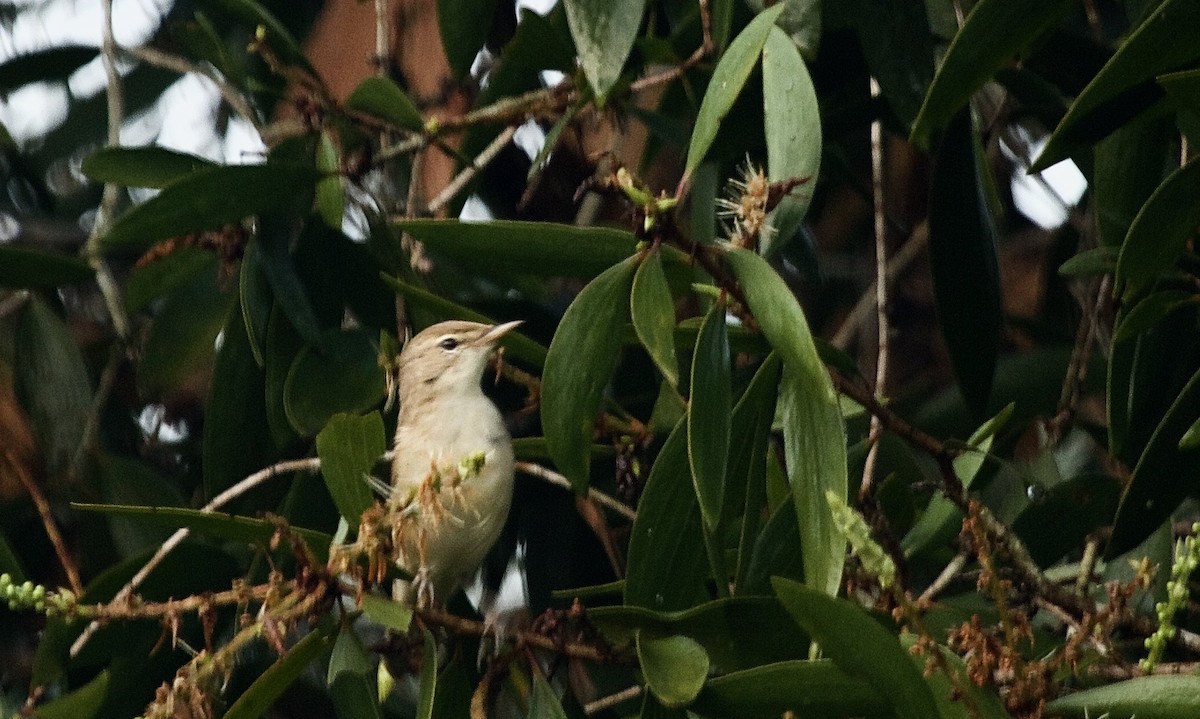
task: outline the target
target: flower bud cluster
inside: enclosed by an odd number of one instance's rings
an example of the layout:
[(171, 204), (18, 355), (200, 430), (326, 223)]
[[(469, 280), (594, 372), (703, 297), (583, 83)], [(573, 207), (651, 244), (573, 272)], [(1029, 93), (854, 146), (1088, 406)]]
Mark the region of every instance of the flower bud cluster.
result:
[(1156, 612), (1159, 625), (1157, 630), (1144, 641), (1149, 654), (1138, 663), (1145, 672), (1150, 673), (1161, 659), (1168, 642), (1175, 637), (1177, 630), (1174, 624), (1174, 617), (1178, 611), (1187, 605), (1189, 597), (1188, 578), (1200, 565), (1200, 521), (1192, 525), (1192, 533), (1176, 544), (1171, 576), (1166, 586), (1166, 600), (1156, 603)]
[(876, 576), (884, 589), (889, 589), (895, 582), (897, 570), (894, 561), (870, 535), (870, 531), (863, 517), (846, 503), (841, 497), (832, 491), (827, 490), (826, 498), (831, 510), (834, 524), (850, 544), (853, 551), (866, 571)]
[(49, 591), (42, 585), (26, 581), (20, 584), (15, 583), (9, 573), (2, 573), (0, 577), (0, 600), (7, 604), (11, 609), (17, 611), (30, 609), (50, 617), (69, 613), (74, 610), (76, 603), (76, 596), (70, 590)]

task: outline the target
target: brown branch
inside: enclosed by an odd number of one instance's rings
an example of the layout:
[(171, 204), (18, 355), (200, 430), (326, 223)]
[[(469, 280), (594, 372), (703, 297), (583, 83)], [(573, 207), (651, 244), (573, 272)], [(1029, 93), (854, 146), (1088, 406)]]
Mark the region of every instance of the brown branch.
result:
[(52, 509), (37, 483), (29, 474), (24, 464), (16, 459), (8, 449), (3, 450), (5, 461), (12, 469), (28, 492), (38, 512), (47, 535), (52, 544), (73, 591), (77, 595), (82, 594), (84, 588), (75, 562), (68, 550), (54, 518)]
[(687, 58), (681, 63), (664, 72), (642, 78), (632, 83), (629, 88), (631, 93), (636, 93), (652, 87), (671, 82), (682, 77), (689, 70), (713, 52), (715, 45), (712, 35), (712, 21), (709, 0), (698, 0), (702, 31), (702, 44)]
[[(578, 642), (562, 642), (535, 632), (521, 631), (515, 634), (514, 638), (520, 643), (568, 657), (601, 663), (607, 663), (628, 661), (632, 658), (604, 644), (593, 644)], [(457, 634), (483, 636), (490, 630), (484, 622), (463, 618), (440, 609), (428, 608), (417, 608), (414, 613), (427, 623), (443, 627)]]

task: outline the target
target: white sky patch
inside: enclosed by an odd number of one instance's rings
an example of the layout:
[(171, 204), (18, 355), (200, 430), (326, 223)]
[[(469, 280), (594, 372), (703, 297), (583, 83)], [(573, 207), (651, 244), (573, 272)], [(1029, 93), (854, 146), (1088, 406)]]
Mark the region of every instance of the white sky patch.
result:
[[(1002, 139), (1000, 145), (1003, 154), (1015, 161), (1010, 183), (1015, 208), (1033, 222), (1045, 229), (1052, 230), (1058, 228), (1067, 221), (1070, 211), (1079, 202), (1087, 188), (1086, 179), (1075, 164), (1069, 160), (1062, 161), (1039, 173), (1029, 174), (1025, 169), (1027, 158), (1018, 157)], [(1028, 147), (1032, 157), (1039, 155), (1046, 145), (1047, 137), (1028, 140)]]
[(534, 159), (541, 150), (546, 140), (546, 134), (537, 122), (530, 119), (516, 129), (513, 138), (513, 142), (526, 153), (530, 160)]

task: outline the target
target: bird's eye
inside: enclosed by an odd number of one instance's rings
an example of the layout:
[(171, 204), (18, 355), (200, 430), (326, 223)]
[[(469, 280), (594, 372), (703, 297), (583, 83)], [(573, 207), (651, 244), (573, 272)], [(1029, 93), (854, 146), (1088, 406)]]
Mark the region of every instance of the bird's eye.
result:
[(439, 347), (445, 350), (454, 350), (459, 344), (457, 340), (451, 337), (447, 337), (439, 342)]

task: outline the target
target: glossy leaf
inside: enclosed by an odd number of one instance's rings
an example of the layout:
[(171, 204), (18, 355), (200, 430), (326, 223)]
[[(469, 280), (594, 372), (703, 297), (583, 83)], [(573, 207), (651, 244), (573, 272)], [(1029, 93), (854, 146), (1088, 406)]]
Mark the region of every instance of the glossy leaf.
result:
[(730, 444), (730, 416), (732, 408), (730, 357), (724, 303), (717, 302), (709, 311), (701, 328), (693, 355), (693, 364), (690, 384), (691, 394), (687, 416), (689, 464), (706, 531), (710, 535), (718, 532), (725, 490), (725, 476)]
[(1180, 450), (1191, 450), (1200, 449), (1200, 417), (1185, 432), (1179, 441), (1178, 446)]
[(196, 171), (165, 187), (160, 194), (133, 208), (117, 219), (101, 239), (109, 247), (145, 249), (154, 243), (171, 237), (220, 228), (249, 216), (275, 211), (295, 214), (308, 208), (317, 176), (312, 168), (278, 165), (217, 166)]
[(216, 267), (212, 266), (209, 271), (200, 273), (188, 284), (178, 289), (168, 297), (152, 324), (144, 345), (138, 371), (138, 384), (145, 396), (158, 397), (182, 384), (190, 378), (210, 365), (214, 354), (216, 338), (225, 324), (236, 299), (234, 292), (222, 291)]
[(338, 719), (383, 719), (383, 713), (376, 695), (374, 676), (348, 673), (343, 672), (333, 681), (328, 684), (330, 698), (333, 703)]
[(771, 426), (775, 415), (782, 364), (777, 354), (772, 353), (763, 362), (734, 408), (731, 419), (731, 448), (726, 501), (740, 496), (743, 500), (735, 579), (739, 594), (744, 589), (743, 584), (748, 572), (755, 540), (759, 533), (766, 499), (766, 455), (769, 450)]
[(1173, 123), (1167, 118), (1157, 118), (1152, 120), (1134, 122), (1120, 128), (1094, 146), (1093, 157), (1094, 167), (1092, 173), (1095, 198), (1097, 232), (1101, 247), (1091, 251), (1113, 251), (1122, 245), (1137, 214), (1168, 172), (1178, 165), (1177, 153), (1171, 147), (1177, 132)]
[(437, 5), (438, 24), (443, 48), (455, 78), (462, 79), (468, 74), (475, 59), (484, 45), (497, 8), (497, 0), (438, 0)]
[(553, 276), (592, 277), (629, 256), (634, 250), (637, 240), (630, 232), (618, 229), (516, 221), (462, 222), (455, 220), (410, 220), (396, 223), (397, 227), (423, 242), (430, 250), (483, 273), (501, 272), (542, 277)]
[(1096, 247), (1079, 253), (1066, 261), (1060, 266), (1058, 271), (1059, 275), (1069, 277), (1086, 277), (1099, 276), (1115, 271), (1117, 255), (1113, 247)]
[(845, 672), (868, 681), (884, 696), (899, 719), (927, 719), (940, 716), (931, 692), (921, 673), (893, 635), (855, 604), (832, 597), (792, 580), (777, 578), (772, 582), (777, 596), (798, 624), (812, 635), (827, 656)]
[(374, 504), (374, 497), (366, 479), (377, 461), (387, 448), (383, 422), (378, 412), (371, 412), (363, 416), (348, 414), (335, 414), (316, 436), (316, 448), (327, 487), (342, 517), (354, 528), (361, 522), (363, 512)]
[(1061, 18), (1070, 4), (1070, 0), (980, 0), (972, 8), (949, 46), (929, 88), (913, 126), (910, 137), (917, 145), (928, 146), (935, 132), (949, 123), (967, 103), (972, 95), (1001, 68)]
[(1179, 29), (1200, 25), (1200, 6), (1190, 0), (1165, 0), (1126, 38), (1117, 51), (1075, 99), (1034, 164), (1033, 169), (1043, 169), (1068, 156), (1076, 147), (1101, 137), (1154, 104), (1165, 93), (1155, 81), (1157, 75), (1176, 69), (1200, 57), (1200, 47), (1194, 43), (1180, 42)]
[(305, 346), (296, 357), (288, 373), (284, 388), (284, 407), (289, 421), (299, 433), (310, 436), (319, 432), (332, 417), (339, 412), (358, 413), (375, 406), (384, 399), (385, 381), (372, 338), (366, 331), (360, 330), (336, 330), (323, 336), (320, 347)]
[(798, 716), (835, 717), (884, 716), (888, 708), (886, 698), (876, 686), (841, 669), (829, 660), (816, 661), (786, 661), (730, 673), (709, 680), (693, 707), (704, 716), (735, 716), (750, 719), (776, 719), (791, 710)]
[(412, 617), (412, 608), (401, 603), (373, 594), (364, 594), (361, 598), (360, 606), (366, 617), (374, 623), (393, 631), (403, 634), (408, 631)]
[(827, 490), (846, 497), (848, 482), (844, 429), (839, 404), (826, 369), (818, 354), (803, 312), (789, 288), (764, 259), (746, 250), (730, 249), (724, 258), (742, 288), (753, 314), (771, 345), (783, 360), (784, 368), (780, 399), (788, 474), (802, 535), (802, 551), (806, 583), (830, 594), (836, 594), (839, 588), (844, 558), (845, 540), (835, 526), (823, 499)]
[(624, 593), (625, 604), (661, 611), (679, 610), (693, 606), (699, 597), (707, 598), (703, 585), (708, 575), (702, 539), (702, 527), (698, 503), (688, 475), (686, 426), (682, 420), (668, 437), (658, 455), (647, 479), (630, 536)]
[(224, 715), (224, 719), (259, 719), (271, 705), (304, 671), (312, 661), (329, 649), (331, 630), (317, 627), (312, 630), (254, 680), (250, 687), (239, 697)]
[(139, 147), (112, 147), (99, 149), (84, 159), (81, 169), (88, 178), (98, 183), (111, 183), (132, 187), (162, 188), (198, 170), (215, 167), (214, 163), (198, 156), (156, 146)]
[(258, 243), (252, 243), (247, 246), (240, 266), (238, 279), (239, 303), (245, 330), (255, 360), (260, 367), (265, 365), (265, 349), (272, 310), (274, 306), (274, 295), (261, 263), (260, 249)]
[(659, 252), (651, 252), (639, 265), (633, 281), (630, 299), (631, 315), (634, 329), (640, 341), (663, 376), (673, 386), (678, 386), (679, 376), (679, 367), (674, 338), (675, 316), (674, 301), (669, 289)]
[(616, 365), (621, 345), (622, 328), (628, 319), (629, 296), (638, 257), (631, 257), (602, 273), (582, 290), (564, 314), (549, 348), (543, 373), (541, 415), (548, 448), (558, 468), (571, 482), (576, 493), (584, 492), (589, 484), (591, 439), (604, 388)]
[(718, 63), (701, 104), (687, 153), (685, 176), (690, 176), (701, 163), (715, 139), (721, 123), (730, 110), (754, 68), (775, 22), (784, 9), (784, 4), (780, 3), (757, 15), (730, 44)]
[(708, 656), (702, 647), (692, 639), (679, 635), (662, 638), (652, 638), (639, 633), (636, 642), (637, 654), (640, 666), (649, 688), (664, 705), (670, 708), (686, 706), (698, 695), (706, 680), (709, 668)]
[(534, 671), (532, 681), (533, 685), (529, 701), (529, 719), (567, 719), (567, 715), (558, 698), (540, 671)]
[(929, 220), (930, 259), (942, 332), (948, 346), (955, 375), (968, 407), (977, 419), (986, 416), (999, 348), (1002, 313), (999, 270), (996, 254), (997, 230), (988, 205), (985, 183), (986, 172), (969, 113), (963, 111), (952, 120), (938, 149), (932, 181)]
[(421, 132), (425, 124), (417, 107), (402, 89), (388, 77), (371, 76), (361, 82), (346, 101), (346, 109), (362, 112), (380, 118), (397, 127), (414, 132)]
[(1011, 523), (1012, 529), (1024, 543), (1034, 561), (1041, 567), (1049, 567), (1084, 543), (1089, 534), (1110, 521), (1117, 509), (1121, 486), (1114, 478), (1100, 474), (1085, 474), (1056, 484), (1035, 498)]
[(429, 628), (422, 628), (424, 650), (419, 679), (419, 689), (418, 702), (415, 715), (416, 719), (432, 719), (437, 691), (437, 644)]
[(296, 226), (293, 218), (273, 214), (261, 219), (251, 261), (261, 269), (279, 308), (286, 317), (292, 328), (309, 344), (318, 344), (321, 340), (322, 324), (317, 314), (314, 294), (308, 291), (298, 269), (298, 257), (293, 255), (291, 247), (295, 242)]
[(341, 673), (348, 673), (364, 675), (373, 669), (372, 663), (352, 626), (344, 625), (338, 631), (332, 650), (326, 674), (326, 682), (332, 685)]
[(1106, 715), (1112, 719), (1184, 719), (1196, 716), (1200, 709), (1200, 677), (1193, 675), (1157, 675), (1139, 677), (1073, 693), (1050, 702), (1046, 708), (1051, 714), (1081, 719)]
[(745, 571), (745, 575), (738, 587), (739, 594), (759, 595), (771, 593), (770, 581), (774, 577), (783, 577), (800, 581), (804, 578), (804, 555), (799, 549), (803, 547), (794, 502), (789, 501), (790, 496), (786, 494), (755, 539)]
[(603, 106), (605, 98), (617, 81), (637, 35), (645, 5), (645, 0), (629, 0), (614, 4), (606, 0), (564, 0), (568, 24), (577, 49), (579, 62), (588, 81), (596, 95), (598, 104)]
[(1134, 220), (1121, 247), (1116, 269), (1116, 281), (1124, 284), (1124, 291), (1127, 298), (1147, 288), (1164, 272), (1170, 268), (1185, 249), (1188, 241), (1200, 219), (1200, 207), (1192, 200), (1200, 194), (1200, 159), (1193, 159), (1168, 176), (1149, 198)]
[(38, 250), (16, 247), (0, 246), (0, 287), (16, 289), (47, 289), (61, 286), (78, 284), (90, 281), (93, 276), (93, 271), (85, 261), (75, 257), (60, 255)]

